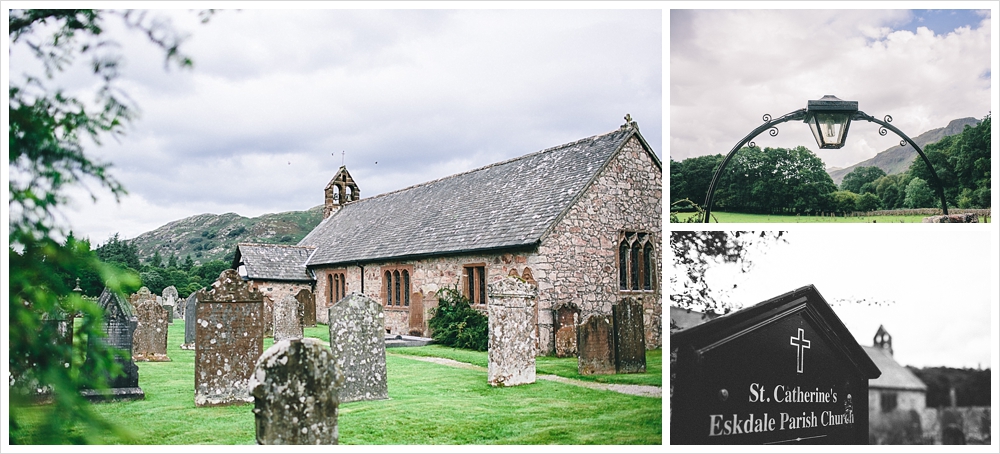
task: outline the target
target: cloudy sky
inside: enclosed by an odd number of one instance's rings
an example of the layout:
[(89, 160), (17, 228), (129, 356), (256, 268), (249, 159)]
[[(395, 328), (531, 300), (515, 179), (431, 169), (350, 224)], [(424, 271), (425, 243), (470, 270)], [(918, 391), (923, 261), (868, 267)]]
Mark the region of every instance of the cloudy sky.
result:
[(917, 229), (848, 229), (844, 226), (802, 225), (786, 234), (787, 243), (767, 243), (749, 253), (753, 266), (748, 273), (741, 273), (732, 265), (712, 267), (705, 279), (714, 289), (730, 289), (725, 299), (743, 308), (810, 284), (815, 285), (861, 345), (870, 345), (879, 326), (883, 325), (893, 337), (894, 357), (900, 364), (921, 367), (990, 367), (995, 358), (995, 339), (990, 332), (996, 332), (996, 308), (998, 267), (993, 229), (982, 225), (957, 235), (939, 227), (948, 227), (943, 224)]
[[(130, 193), (118, 205), (106, 191), (97, 190), (98, 204), (92, 204), (85, 190), (65, 215), (75, 234), (99, 244), (116, 232), (129, 239), (174, 220), (197, 214), (233, 212), (250, 217), (267, 213), (306, 209), (323, 203), (323, 189), (343, 161), (365, 198), (616, 129), (630, 113), (657, 154), (663, 156), (664, 11), (658, 9), (572, 10), (556, 4), (545, 10), (352, 10), (318, 9), (323, 3), (304, 3), (306, 9), (260, 9), (262, 4), (246, 4), (242, 11), (220, 10), (204, 25), (192, 10), (152, 11), (148, 17), (166, 20), (188, 37), (180, 49), (194, 60), (194, 70), (164, 70), (163, 53), (137, 32), (125, 29), (116, 16), (105, 19), (109, 37), (118, 41), (125, 64), (119, 85), (142, 110), (123, 139), (87, 149), (91, 156), (113, 164), (112, 173)], [(52, 83), (89, 99), (98, 83), (84, 68), (74, 68)], [(10, 55), (10, 75), (14, 81), (37, 68), (22, 46), (14, 46)]]
[[(991, 64), (991, 19), (989, 10), (804, 10), (673, 10), (670, 15), (669, 46), (669, 91), (670, 158), (678, 161), (695, 156), (727, 153), (746, 135), (763, 123), (762, 116), (769, 113), (774, 118), (805, 107), (808, 101), (830, 94), (845, 100), (859, 101), (859, 109), (878, 119), (891, 114), (892, 124), (911, 137), (946, 125), (953, 119), (968, 117), (983, 119), (991, 110)], [(828, 167), (848, 167), (899, 143), (894, 133), (879, 137), (877, 124), (862, 121), (851, 125), (846, 146), (839, 150), (824, 150), (816, 153)], [(780, 124), (778, 137), (762, 134), (755, 142), (761, 147), (791, 147), (803, 145), (816, 152), (817, 148), (808, 128), (799, 121)]]

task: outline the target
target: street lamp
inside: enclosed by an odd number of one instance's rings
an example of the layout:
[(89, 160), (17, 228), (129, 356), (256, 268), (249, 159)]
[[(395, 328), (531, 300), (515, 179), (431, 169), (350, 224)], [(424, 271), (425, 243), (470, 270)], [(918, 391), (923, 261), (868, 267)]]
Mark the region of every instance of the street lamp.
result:
[(723, 170), (736, 152), (746, 145), (751, 148), (755, 147), (753, 139), (767, 129), (771, 137), (778, 135), (777, 125), (788, 121), (801, 120), (809, 125), (819, 149), (839, 149), (843, 147), (852, 120), (864, 120), (881, 125), (878, 133), (884, 137), (889, 129), (901, 137), (900, 146), (904, 146), (908, 143), (916, 150), (928, 167), (940, 198), (943, 215), (948, 214), (943, 188), (931, 163), (918, 145), (908, 136), (890, 124), (892, 118), (888, 114), (881, 121), (859, 110), (857, 101), (844, 101), (832, 95), (826, 95), (818, 100), (808, 100), (807, 108), (797, 110), (772, 120), (771, 116), (767, 114), (763, 115), (764, 124), (756, 128), (741, 140), (725, 157), (713, 177), (706, 196), (704, 222), (709, 223), (715, 189)]

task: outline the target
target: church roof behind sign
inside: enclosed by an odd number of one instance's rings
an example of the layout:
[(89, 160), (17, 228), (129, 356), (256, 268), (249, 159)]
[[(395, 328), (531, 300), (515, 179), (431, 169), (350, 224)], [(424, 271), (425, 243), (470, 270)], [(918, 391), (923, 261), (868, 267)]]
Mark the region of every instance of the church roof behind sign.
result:
[(299, 246), (316, 246), (316, 250), (306, 265), (341, 264), (453, 254), (500, 249), (528, 248), (538, 244), (547, 232), (562, 216), (618, 150), (632, 137), (637, 137), (657, 167), (662, 165), (633, 125), (606, 134), (598, 135), (404, 189), (348, 203), (322, 222), (300, 242)]
[(875, 379), (869, 380), (869, 389), (883, 389), (906, 390), (926, 391), (927, 387), (914, 373), (907, 368), (902, 366), (893, 359), (891, 355), (881, 348), (877, 347), (863, 346), (865, 351), (876, 365), (882, 371), (882, 375)]

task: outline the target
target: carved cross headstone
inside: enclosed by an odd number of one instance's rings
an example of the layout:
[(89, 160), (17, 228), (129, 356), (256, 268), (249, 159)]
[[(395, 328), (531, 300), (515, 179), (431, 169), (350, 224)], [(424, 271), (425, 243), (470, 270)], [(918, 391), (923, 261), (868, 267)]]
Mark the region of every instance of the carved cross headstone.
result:
[(387, 399), (386, 365), (385, 354), (385, 326), (383, 308), (380, 303), (364, 295), (352, 293), (328, 309), (328, 315), (331, 347), (337, 368), (345, 372), (345, 381), (340, 393), (340, 402)]
[[(106, 288), (99, 297), (98, 304), (103, 314), (103, 320), (102, 327), (107, 337), (88, 337), (88, 351), (92, 350), (97, 344), (103, 344), (113, 348), (121, 350), (123, 354), (115, 354), (115, 361), (121, 366), (123, 375), (108, 379), (108, 390), (104, 392), (91, 389), (80, 390), (83, 396), (93, 400), (132, 400), (144, 398), (144, 393), (138, 384), (139, 378), (138, 368), (132, 358), (133, 346), (133, 335), (137, 325), (137, 319), (134, 314), (132, 306), (120, 295)], [(88, 362), (91, 360), (88, 354)]]
[(195, 358), (195, 406), (210, 406), (234, 404), (254, 401), (249, 393), (248, 382), (256, 361), (263, 350), (263, 295), (246, 284), (235, 270), (230, 269), (222, 272), (209, 289), (197, 292)]
[(146, 287), (142, 287), (137, 293), (131, 296), (130, 301), (137, 319), (137, 325), (133, 335), (133, 360), (138, 361), (152, 361), (156, 362), (171, 361), (167, 354), (167, 344), (168, 324), (166, 310), (157, 302), (156, 297)]
[(315, 327), (317, 323), (316, 316), (316, 308), (315, 297), (313, 293), (306, 289), (302, 289), (296, 294), (295, 298), (302, 306), (304, 311), (303, 320), (303, 325), (306, 327)]
[(643, 307), (641, 302), (632, 298), (625, 298), (612, 307), (614, 325), (615, 347), (615, 361), (617, 373), (646, 373), (646, 350), (643, 314)]
[(488, 316), (489, 320), (488, 383), (492, 386), (515, 386), (535, 382), (535, 346), (534, 307), (537, 293), (535, 287), (516, 278), (507, 277), (489, 285)]
[(274, 341), (276, 342), (287, 339), (303, 338), (303, 308), (297, 299), (289, 295), (285, 295), (279, 301), (275, 303), (273, 314), (274, 318), (273, 324), (274, 328)]
[(343, 371), (336, 367), (333, 352), (317, 339), (309, 338), (279, 340), (259, 357), (249, 383), (255, 405), (256, 439), (258, 444), (269, 445), (338, 444), (337, 420), (339, 400), (338, 391), (344, 380)]
[(606, 315), (594, 314), (587, 317), (578, 327), (578, 349), (579, 353), (578, 362), (578, 370), (581, 375), (614, 374), (616, 370), (615, 363), (615, 348), (612, 317)]

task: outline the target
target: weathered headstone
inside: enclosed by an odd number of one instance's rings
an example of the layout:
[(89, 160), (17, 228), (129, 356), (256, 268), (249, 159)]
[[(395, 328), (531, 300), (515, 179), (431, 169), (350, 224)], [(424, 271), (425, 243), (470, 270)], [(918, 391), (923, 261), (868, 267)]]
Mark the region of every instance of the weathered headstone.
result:
[(130, 302), (137, 320), (137, 325), (133, 334), (133, 361), (149, 361), (156, 362), (171, 361), (167, 354), (167, 346), (168, 324), (166, 311), (157, 301), (155, 296), (146, 287), (142, 287), (136, 294), (131, 295)]
[(380, 303), (364, 295), (352, 293), (328, 309), (328, 318), (331, 348), (334, 355), (337, 369), (344, 371), (345, 379), (340, 395), (340, 401), (345, 403), (354, 401), (387, 399), (386, 365), (385, 358), (385, 325), (383, 308)]
[(285, 295), (274, 305), (274, 341), (276, 342), (287, 339), (297, 339), (303, 337), (303, 307), (297, 299), (289, 295)]
[(868, 444), (868, 382), (882, 374), (877, 367), (814, 287), (807, 286), (725, 316), (671, 334), (670, 346), (677, 351), (670, 368), (673, 381), (670, 438), (672, 444)]
[(317, 323), (316, 316), (316, 308), (315, 297), (313, 293), (306, 289), (302, 289), (296, 294), (295, 298), (304, 307), (303, 324), (306, 327), (315, 327)]
[(338, 429), (337, 422), (339, 401), (338, 392), (344, 381), (344, 372), (336, 367), (332, 351), (317, 339), (309, 338), (279, 340), (259, 358), (249, 382), (250, 391), (256, 404), (254, 409), (257, 444), (268, 445), (338, 444)]
[(594, 314), (587, 317), (578, 327), (578, 372), (582, 375), (614, 374), (616, 370), (614, 334), (612, 317), (606, 315)]
[(185, 327), (184, 340), (180, 348), (187, 350), (195, 350), (197, 317), (196, 319), (197, 292), (192, 292), (183, 305), (185, 307), (184, 312)]
[(646, 373), (646, 351), (643, 315), (644, 311), (641, 301), (626, 297), (612, 307), (615, 339), (615, 360), (617, 373)]
[(209, 289), (197, 292), (195, 356), (195, 406), (213, 406), (234, 404), (254, 401), (249, 393), (248, 382), (256, 362), (263, 350), (263, 295), (255, 290), (250, 289), (235, 270), (230, 269), (222, 272)]
[(162, 295), (164, 308), (167, 310), (168, 320), (168, 324), (173, 324), (175, 317), (175, 310), (179, 297), (177, 289), (173, 286), (169, 286), (163, 290)]
[[(121, 350), (123, 354), (115, 354), (115, 361), (122, 367), (122, 375), (108, 379), (108, 390), (102, 391), (91, 389), (81, 390), (81, 394), (85, 397), (92, 400), (135, 400), (144, 398), (144, 393), (138, 384), (139, 378), (138, 368), (132, 358), (133, 344), (133, 335), (138, 322), (133, 312), (132, 306), (120, 295), (106, 288), (99, 297), (98, 304), (103, 314), (103, 321), (102, 325), (106, 338), (88, 337), (88, 352), (100, 344)], [(88, 366), (91, 359), (88, 354)]]
[(515, 386), (535, 382), (536, 375), (535, 360), (535, 337), (534, 314), (535, 300), (537, 293), (535, 287), (522, 281), (518, 278), (507, 277), (488, 285), (489, 298), (488, 303), (489, 336), (488, 345), (488, 383), (495, 387)]
[(262, 300), (262, 316), (264, 325), (263, 326), (263, 335), (265, 338), (274, 336), (274, 301), (270, 296), (265, 294)]
[(580, 322), (579, 317), (579, 309), (569, 304), (563, 304), (556, 311), (556, 319), (557, 327), (555, 335), (555, 353), (557, 357), (572, 357), (577, 355), (577, 326)]

